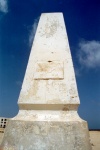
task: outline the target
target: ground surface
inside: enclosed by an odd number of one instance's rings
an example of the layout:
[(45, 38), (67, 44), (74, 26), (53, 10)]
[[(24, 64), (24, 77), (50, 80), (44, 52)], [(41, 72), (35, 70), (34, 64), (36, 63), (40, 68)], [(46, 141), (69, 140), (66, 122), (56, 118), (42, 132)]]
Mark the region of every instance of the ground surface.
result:
[(89, 131), (91, 143), (92, 145), (92, 149), (95, 150), (100, 150), (100, 131)]
[[(89, 131), (91, 143), (92, 145), (92, 150), (100, 150), (100, 131)], [(3, 133), (0, 133), (0, 144), (1, 142), (3, 137)]]
[(0, 133), (0, 144), (1, 144), (3, 136), (3, 133)]

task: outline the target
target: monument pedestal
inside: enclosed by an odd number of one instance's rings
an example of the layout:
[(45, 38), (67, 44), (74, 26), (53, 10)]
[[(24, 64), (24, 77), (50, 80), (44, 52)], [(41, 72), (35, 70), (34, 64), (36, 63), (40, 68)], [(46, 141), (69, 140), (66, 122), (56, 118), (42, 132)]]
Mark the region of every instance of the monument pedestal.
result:
[(5, 150), (91, 150), (91, 146), (89, 140), (88, 130), (87, 123), (79, 117), (77, 113), (77, 109), (80, 103), (77, 88), (74, 71), (70, 50), (63, 17), (62, 13), (46, 13), (41, 16), (32, 48), (25, 76), (19, 98), (18, 102), (19, 108), (19, 112), (17, 116), (9, 121), (7, 127), (5, 131), (4, 138), (1, 147)]
[(70, 112), (64, 111), (65, 112), (59, 111), (44, 111), (40, 112), (34, 111), (21, 111), (18, 116), (9, 121), (5, 134), (3, 143), (2, 144), (4, 150), (62, 150), (91, 150), (91, 147), (89, 143), (89, 138), (87, 125), (86, 121), (82, 120), (78, 117), (77, 112), (71, 111)]

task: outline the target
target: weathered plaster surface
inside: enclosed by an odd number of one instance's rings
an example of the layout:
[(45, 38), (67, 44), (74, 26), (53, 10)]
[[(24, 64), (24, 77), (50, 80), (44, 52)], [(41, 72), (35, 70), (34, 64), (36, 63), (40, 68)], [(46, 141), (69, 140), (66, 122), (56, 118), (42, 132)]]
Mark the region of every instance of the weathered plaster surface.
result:
[(77, 88), (74, 71), (72, 60), (67, 37), (64, 21), (62, 13), (46, 13), (41, 16), (32, 48), (25, 76), (19, 98), (18, 103), (20, 109), (18, 115), (10, 120), (6, 129), (3, 142), (2, 141), (1, 147), (5, 150), (65, 150), (91, 150), (89, 139), (87, 123), (78, 116), (77, 111), (78, 107), (80, 103)]
[[(88, 137), (87, 126), (86, 122), (70, 121), (66, 122), (68, 121), (63, 122), (57, 121), (52, 122), (50, 121), (33, 121), (35, 122), (30, 121), (26, 122), (24, 120), (22, 121), (12, 121), (8, 123), (7, 130), (8, 132), (5, 133), (5, 141), (1, 144), (3, 145), (4, 143), (4, 150), (62, 150), (60, 149), (64, 150), (68, 149), (69, 150), (90, 150), (89, 139), (86, 137)], [(11, 137), (12, 135), (12, 138), (8, 138), (8, 136)]]

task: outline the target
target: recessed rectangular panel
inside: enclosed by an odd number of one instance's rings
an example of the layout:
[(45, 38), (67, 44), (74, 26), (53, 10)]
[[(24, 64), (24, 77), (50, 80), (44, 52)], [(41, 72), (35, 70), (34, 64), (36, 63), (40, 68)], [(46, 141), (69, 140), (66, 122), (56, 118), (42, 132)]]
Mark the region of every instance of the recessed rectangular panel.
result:
[(64, 69), (63, 62), (55, 61), (48, 61), (46, 62), (37, 62), (34, 75), (34, 79), (40, 80), (41, 79), (45, 80), (52, 79), (63, 79), (64, 77)]

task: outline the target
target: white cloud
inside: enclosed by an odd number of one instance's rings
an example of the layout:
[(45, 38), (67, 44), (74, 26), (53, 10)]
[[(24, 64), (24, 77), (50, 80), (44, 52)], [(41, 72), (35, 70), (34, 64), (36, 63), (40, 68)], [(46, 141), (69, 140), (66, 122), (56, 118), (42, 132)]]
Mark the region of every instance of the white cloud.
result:
[(8, 9), (7, 0), (0, 0), (0, 11), (6, 13), (8, 12)]
[(38, 18), (34, 20), (34, 25), (33, 23), (32, 29), (30, 33), (29, 40), (29, 44), (31, 47), (33, 40), (33, 39), (35, 35), (38, 23), (39, 17)]
[(81, 41), (79, 44), (79, 48), (78, 55), (79, 63), (80, 63), (82, 67), (91, 68), (96, 68), (100, 67), (100, 41)]

